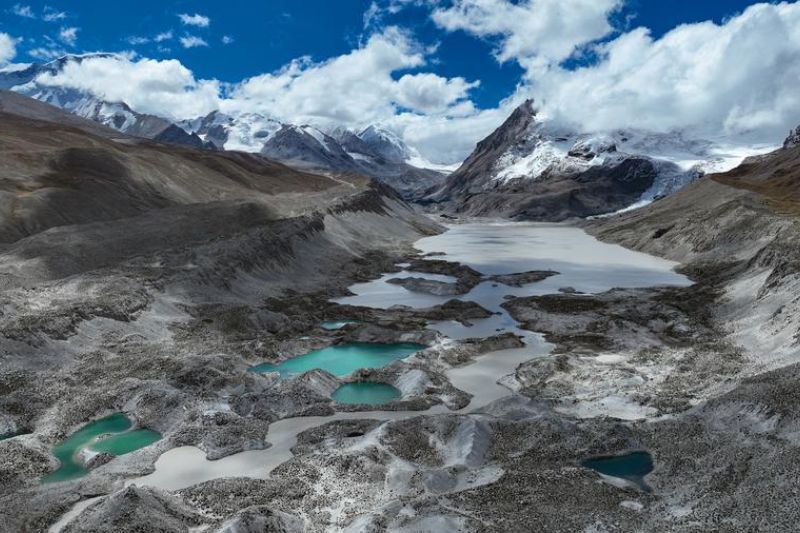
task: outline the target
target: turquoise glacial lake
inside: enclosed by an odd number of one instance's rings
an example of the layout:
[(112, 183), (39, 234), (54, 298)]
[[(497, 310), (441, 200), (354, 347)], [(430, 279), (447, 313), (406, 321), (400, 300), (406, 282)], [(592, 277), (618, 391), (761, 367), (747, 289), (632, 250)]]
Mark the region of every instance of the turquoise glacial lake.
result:
[(409, 356), (424, 348), (424, 345), (409, 343), (383, 344), (364, 343), (349, 343), (336, 345), (313, 351), (303, 355), (289, 359), (278, 364), (265, 363), (252, 367), (249, 371), (262, 373), (271, 372), (278, 372), (283, 380), (316, 369), (324, 370), (336, 376), (346, 376), (359, 369), (366, 368), (381, 368), (395, 361)]
[(388, 384), (383, 383), (363, 382), (345, 384), (338, 388), (332, 395), (332, 399), (340, 403), (349, 404), (356, 404), (379, 405), (401, 398), (401, 394), (398, 389)]
[(60, 462), (59, 469), (43, 477), (41, 482), (46, 483), (63, 481), (81, 477), (87, 473), (79, 457), (80, 452), (85, 449), (100, 453), (104, 452), (117, 456), (129, 453), (147, 446), (161, 439), (161, 435), (157, 432), (145, 429), (130, 430), (132, 423), (123, 413), (116, 413), (107, 417), (91, 422), (74, 433), (63, 442), (54, 447), (53, 453)]

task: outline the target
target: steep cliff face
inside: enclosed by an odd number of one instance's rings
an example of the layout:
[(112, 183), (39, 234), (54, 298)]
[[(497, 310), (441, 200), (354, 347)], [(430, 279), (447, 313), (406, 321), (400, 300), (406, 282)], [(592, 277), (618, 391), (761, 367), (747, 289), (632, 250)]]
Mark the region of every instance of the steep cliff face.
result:
[(454, 198), (458, 198), (484, 190), (491, 181), (495, 166), (502, 155), (515, 148), (521, 149), (524, 144), (524, 136), (535, 119), (535, 112), (533, 106), (533, 102), (529, 100), (517, 108), (502, 125), (486, 138), (478, 143), (476, 148), (457, 170), (450, 175), (440, 190), (436, 191), (431, 198), (436, 201), (442, 201)]

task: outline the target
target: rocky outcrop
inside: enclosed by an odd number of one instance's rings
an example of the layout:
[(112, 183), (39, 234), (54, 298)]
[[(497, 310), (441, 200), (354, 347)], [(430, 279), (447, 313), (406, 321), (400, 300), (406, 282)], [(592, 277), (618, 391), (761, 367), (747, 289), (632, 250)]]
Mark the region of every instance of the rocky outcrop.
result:
[(64, 533), (75, 533), (83, 531), (104, 532), (133, 532), (153, 529), (153, 524), (158, 531), (168, 533), (184, 533), (187, 527), (202, 525), (205, 521), (200, 515), (190, 508), (179, 498), (154, 489), (131, 486), (121, 490), (97, 503), (86, 510), (64, 528)]
[(526, 346), (519, 336), (511, 332), (507, 332), (485, 338), (466, 339), (459, 342), (451, 342), (429, 348), (416, 354), (417, 358), (430, 361), (443, 362), (452, 367), (462, 366), (473, 362), (475, 358), (485, 353), (503, 350), (521, 348)]
[(505, 275), (496, 275), (489, 278), (487, 280), (513, 287), (521, 287), (528, 284), (540, 282), (550, 277), (558, 275), (560, 273), (553, 271), (528, 271), (530, 272), (517, 273)]
[(452, 296), (464, 294), (470, 290), (469, 288), (452, 283), (415, 277), (406, 277), (402, 278), (391, 278), (388, 283), (401, 286), (407, 290), (413, 292), (418, 292), (440, 296)]
[(304, 529), (302, 520), (297, 517), (279, 511), (275, 511), (266, 506), (259, 506), (245, 509), (218, 528), (217, 533), (302, 533)]
[(789, 136), (785, 140), (783, 146), (786, 149), (795, 147), (800, 146), (800, 125), (795, 130), (790, 132)]

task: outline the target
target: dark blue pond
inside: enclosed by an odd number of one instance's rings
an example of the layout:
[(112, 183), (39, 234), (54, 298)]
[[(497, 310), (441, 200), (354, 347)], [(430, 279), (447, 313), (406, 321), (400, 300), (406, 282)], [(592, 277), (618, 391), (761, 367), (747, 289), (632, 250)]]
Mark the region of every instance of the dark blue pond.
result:
[(602, 474), (612, 477), (620, 478), (633, 482), (643, 490), (647, 492), (652, 491), (645, 482), (645, 476), (651, 472), (654, 468), (652, 457), (648, 452), (634, 452), (625, 455), (593, 458), (582, 461), (582, 466), (592, 469)]

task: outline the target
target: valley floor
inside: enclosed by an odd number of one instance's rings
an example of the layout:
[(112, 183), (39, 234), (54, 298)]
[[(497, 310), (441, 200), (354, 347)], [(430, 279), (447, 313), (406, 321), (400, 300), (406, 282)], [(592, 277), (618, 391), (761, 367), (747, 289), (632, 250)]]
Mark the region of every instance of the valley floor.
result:
[[(758, 372), (757, 356), (719, 318), (725, 305), (727, 281), (685, 265), (694, 282), (670, 271), (671, 263), (596, 242), (576, 228), (506, 223), (458, 224), (445, 235), (417, 241), (412, 229), (401, 234), (370, 213), (345, 211), (329, 217), (280, 262), (258, 269), (242, 269), (221, 287), (214, 275), (156, 283), (128, 275), (73, 279), (33, 289), (64, 304), (42, 313), (33, 307), (2, 326), (9, 345), (26, 358), (4, 357), (2, 414), (5, 425), (30, 434), (0, 441), (3, 519), (14, 531), (221, 531), (531, 531), (742, 531), (783, 531), (797, 519), (796, 395), (794, 365), (768, 375)], [(165, 437), (156, 444), (97, 466), (83, 479), (59, 484), (39, 484), (39, 476), (56, 468), (48, 448), (89, 420), (120, 409)], [(411, 358), (345, 378), (317, 371), (283, 382), (246, 370), (259, 362), (283, 360), (336, 342), (418, 343), (430, 346)], [(650, 452), (656, 468), (645, 479), (651, 493), (624, 479), (605, 477), (581, 465), (586, 458), (640, 451)], [(402, 397), (381, 408), (336, 404), (329, 394), (349, 380), (393, 384)], [(372, 235), (382, 227), (395, 236), (379, 249), (364, 247), (350, 257), (323, 255), (356, 243), (359, 230)], [(408, 286), (386, 282), (394, 276), (436, 281)], [(338, 330), (320, 329), (322, 321), (354, 321)]]

